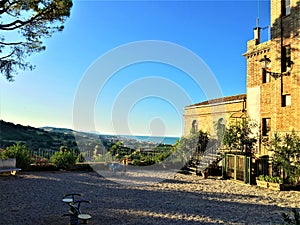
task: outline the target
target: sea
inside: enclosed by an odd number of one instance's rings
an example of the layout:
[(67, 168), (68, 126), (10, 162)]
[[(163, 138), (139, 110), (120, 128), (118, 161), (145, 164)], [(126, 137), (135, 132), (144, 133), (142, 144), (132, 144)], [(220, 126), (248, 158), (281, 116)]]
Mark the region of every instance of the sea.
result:
[(133, 139), (140, 141), (149, 142), (165, 144), (169, 144), (172, 145), (176, 143), (176, 141), (180, 139), (179, 137), (173, 137), (155, 136), (142, 136), (126, 135), (122, 136), (126, 138)]

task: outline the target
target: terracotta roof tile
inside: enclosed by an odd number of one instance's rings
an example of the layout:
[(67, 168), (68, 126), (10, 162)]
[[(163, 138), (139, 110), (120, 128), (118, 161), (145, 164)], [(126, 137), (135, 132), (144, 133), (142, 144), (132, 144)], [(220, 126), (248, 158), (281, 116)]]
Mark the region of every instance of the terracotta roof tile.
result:
[(205, 101), (191, 105), (187, 106), (188, 107), (198, 106), (202, 106), (214, 104), (219, 103), (224, 103), (232, 101), (241, 100), (246, 99), (246, 94), (238, 94), (240, 95), (228, 96), (221, 98), (213, 99)]

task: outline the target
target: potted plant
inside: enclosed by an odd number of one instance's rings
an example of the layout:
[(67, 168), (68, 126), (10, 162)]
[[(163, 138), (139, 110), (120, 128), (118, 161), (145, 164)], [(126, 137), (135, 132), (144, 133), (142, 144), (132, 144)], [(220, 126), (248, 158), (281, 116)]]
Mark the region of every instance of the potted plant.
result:
[(256, 182), (257, 186), (265, 188), (268, 188), (268, 183), (265, 179), (265, 176), (264, 175), (260, 175), (256, 180)]
[(257, 186), (271, 189), (272, 190), (283, 190), (283, 180), (279, 177), (274, 177), (266, 175), (267, 176), (261, 175), (260, 175), (256, 181), (257, 185)]
[(276, 190), (283, 190), (283, 180), (279, 177), (269, 177), (268, 186), (269, 189)]

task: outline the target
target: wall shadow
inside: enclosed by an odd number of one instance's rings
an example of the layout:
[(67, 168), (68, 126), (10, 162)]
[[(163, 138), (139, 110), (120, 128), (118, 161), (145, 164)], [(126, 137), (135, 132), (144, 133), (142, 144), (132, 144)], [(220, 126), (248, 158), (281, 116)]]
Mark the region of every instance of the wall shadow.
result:
[[(68, 211), (68, 206), (61, 202), (62, 196), (67, 193), (76, 192), (83, 193), (83, 198), (93, 202), (82, 206), (84, 212), (91, 214), (93, 217), (89, 224), (164, 224), (217, 224), (221, 223), (230, 224), (278, 224), (282, 222), (281, 212), (291, 212), (292, 207), (279, 207), (277, 203), (267, 199), (268, 196), (233, 194), (228, 195), (219, 191), (206, 192), (202, 191), (192, 192), (181, 190), (173, 190), (167, 185), (192, 185), (188, 182), (182, 182), (171, 179), (165, 180), (163, 185), (159, 184), (145, 187), (125, 186), (110, 181), (93, 172), (32, 172), (20, 174), (18, 178), (0, 178), (0, 224), (67, 224), (69, 219), (60, 216)], [(243, 184), (239, 188), (246, 188)]]

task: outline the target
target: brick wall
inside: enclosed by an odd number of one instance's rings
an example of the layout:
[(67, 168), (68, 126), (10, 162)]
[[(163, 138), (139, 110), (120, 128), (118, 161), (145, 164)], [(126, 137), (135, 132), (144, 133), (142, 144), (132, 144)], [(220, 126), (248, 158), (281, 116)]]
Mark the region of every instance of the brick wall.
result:
[[(291, 4), (291, 9), (289, 15), (282, 16), (281, 0), (271, 0), (271, 40), (260, 44), (259, 29), (255, 29), (255, 38), (247, 42), (247, 51), (244, 55), (247, 61), (247, 95), (247, 102), (251, 102), (251, 107), (255, 106), (256, 101), (258, 107), (258, 113), (252, 111), (252, 114), (259, 118), (257, 119), (260, 126), (263, 118), (271, 118), (271, 130), (269, 136), (275, 132), (284, 133), (294, 130), (300, 133), (300, 0), (290, 0)], [(213, 135), (215, 128), (214, 126), (218, 119), (223, 118), (227, 121), (235, 114), (240, 113), (244, 106), (244, 102), (239, 99), (241, 101), (233, 101), (238, 96), (231, 96), (220, 100), (202, 102), (185, 108), (185, 126), (184, 135), (188, 135), (191, 131), (193, 122), (197, 120), (198, 128)], [(282, 46), (290, 46), (291, 52), (291, 59), (294, 64), (290, 76), (284, 76), (277, 79), (270, 77), (267, 83), (263, 78), (263, 70), (260, 61), (265, 55), (271, 60), (271, 71), (281, 73), (282, 67)], [(283, 106), (282, 97), (287, 94), (291, 96), (291, 105)]]
[[(248, 41), (247, 49), (247, 53), (244, 54), (247, 60), (247, 89), (255, 87), (260, 87), (260, 123), (263, 118), (271, 118), (271, 129), (270, 136), (275, 132), (284, 133), (294, 130), (300, 132), (300, 9), (300, 0), (291, 0), (291, 9), (289, 15), (282, 15), (282, 6), (280, 0), (271, 0), (271, 30), (272, 37), (270, 41), (263, 43), (259, 43), (259, 40), (252, 40)], [(290, 76), (285, 76), (275, 79), (270, 77), (269, 82), (263, 83), (263, 71), (259, 61), (266, 55), (271, 61), (271, 71), (273, 72), (282, 73), (282, 46), (290, 46), (291, 52), (291, 59), (294, 64)], [(283, 106), (283, 100), (285, 95), (291, 95), (291, 105)], [(247, 96), (248, 100), (252, 96)]]

